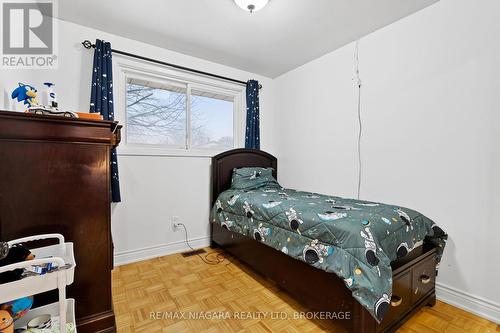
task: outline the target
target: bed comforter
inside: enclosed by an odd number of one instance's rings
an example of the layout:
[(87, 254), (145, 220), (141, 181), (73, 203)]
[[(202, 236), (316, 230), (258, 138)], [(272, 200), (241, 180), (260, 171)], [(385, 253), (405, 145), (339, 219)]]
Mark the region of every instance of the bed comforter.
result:
[(413, 210), (397, 206), (330, 196), (284, 188), (276, 184), (270, 184), (259, 188), (248, 190), (230, 189), (220, 194), (211, 212), (211, 221), (231, 230), (253, 238), (288, 255), (325, 271), (334, 273), (342, 278), (354, 297), (358, 301), (380, 322), (389, 307), (392, 289), (392, 277), (391, 262), (406, 255), (425, 241), (436, 244), (438, 263), (441, 257), (447, 236), (432, 220)]

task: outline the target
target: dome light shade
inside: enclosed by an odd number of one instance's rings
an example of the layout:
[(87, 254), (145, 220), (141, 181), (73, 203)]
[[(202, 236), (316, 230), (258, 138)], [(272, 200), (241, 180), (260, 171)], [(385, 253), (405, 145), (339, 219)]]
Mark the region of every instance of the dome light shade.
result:
[(244, 10), (249, 12), (252, 13), (257, 11), (263, 8), (268, 4), (269, 0), (234, 0), (237, 5)]

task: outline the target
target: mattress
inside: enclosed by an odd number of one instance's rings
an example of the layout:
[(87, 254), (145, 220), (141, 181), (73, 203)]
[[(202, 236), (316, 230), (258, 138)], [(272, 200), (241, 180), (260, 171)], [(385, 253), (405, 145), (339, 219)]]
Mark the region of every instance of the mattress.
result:
[(354, 297), (358, 301), (380, 322), (389, 307), (392, 289), (392, 278), (391, 261), (404, 257), (424, 241), (434, 243), (437, 247), (438, 263), (445, 245), (446, 235), (433, 221), (416, 211), (407, 208), (379, 203), (349, 199), (284, 188), (275, 183), (269, 183), (261, 187), (252, 189), (231, 189), (221, 193), (217, 199), (210, 216), (212, 223), (216, 223), (229, 230), (242, 234), (324, 271), (334, 273), (342, 278)]

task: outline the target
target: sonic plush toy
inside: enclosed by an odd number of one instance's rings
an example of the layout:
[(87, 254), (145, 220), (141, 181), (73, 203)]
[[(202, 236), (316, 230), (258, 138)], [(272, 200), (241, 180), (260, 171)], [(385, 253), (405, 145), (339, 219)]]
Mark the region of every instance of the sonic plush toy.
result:
[(32, 87), (32, 86), (21, 83), (19, 83), (19, 86), (13, 91), (11, 96), (13, 100), (17, 98), (17, 102), (22, 102), (29, 107), (32, 107), (38, 105), (38, 101), (36, 100), (37, 92), (36, 88)]

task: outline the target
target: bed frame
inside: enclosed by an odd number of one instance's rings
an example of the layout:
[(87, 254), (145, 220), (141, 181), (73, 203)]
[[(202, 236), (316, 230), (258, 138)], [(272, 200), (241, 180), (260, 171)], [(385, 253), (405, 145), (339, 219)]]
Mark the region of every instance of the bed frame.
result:
[[(383, 332), (393, 332), (423, 306), (435, 304), (435, 247), (426, 243), (410, 252), (407, 256), (391, 263), (393, 271), (393, 295), (391, 299), (391, 306), (380, 324), (354, 299), (341, 278), (336, 275), (316, 268), (241, 234), (230, 231), (211, 222), (211, 246), (222, 248), (263, 276), (272, 280), (300, 303), (312, 311), (324, 311), (337, 314), (337, 318), (344, 315), (345, 319), (337, 319), (335, 325), (343, 326), (348, 332), (362, 333)], [(233, 167), (270, 167), (274, 169), (273, 174), (277, 179), (277, 159), (270, 154), (259, 150), (235, 149), (220, 154), (212, 158), (212, 206), (220, 193), (230, 188)]]

